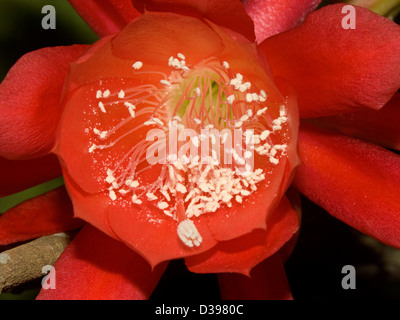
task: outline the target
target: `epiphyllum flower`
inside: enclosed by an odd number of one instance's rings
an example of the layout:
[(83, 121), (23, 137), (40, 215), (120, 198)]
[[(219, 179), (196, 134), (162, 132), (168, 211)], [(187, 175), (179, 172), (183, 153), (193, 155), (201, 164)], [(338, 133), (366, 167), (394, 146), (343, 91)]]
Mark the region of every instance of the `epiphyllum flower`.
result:
[[(284, 0), (278, 7), (271, 1), (246, 1), (244, 6), (238, 1), (176, 1), (159, 1), (108, 1), (70, 1), (78, 11), (103, 38), (93, 45), (43, 49), (24, 56), (11, 71), (0, 87), (2, 117), (0, 143), (4, 166), (41, 168), (46, 161), (54, 163), (49, 153), (56, 153), (60, 162), (67, 190), (73, 204), (74, 216), (88, 222), (57, 262), (57, 290), (41, 291), (39, 298), (109, 299), (114, 298), (148, 298), (170, 259), (184, 258), (190, 271), (221, 273), (220, 282), (224, 298), (291, 298), (281, 265), (298, 229), (298, 219), (285, 194), (295, 172), (295, 187), (343, 221), (389, 245), (399, 246), (398, 168), (400, 164), (398, 156), (373, 144), (329, 132), (310, 124), (301, 124), (298, 136), (298, 110), (301, 118), (312, 118), (353, 112), (353, 117), (362, 122), (396, 112), (397, 96), (380, 111), (362, 111), (368, 108), (378, 110), (390, 100), (400, 86), (400, 28), (390, 21), (362, 8), (356, 8), (357, 29), (342, 29), (341, 5), (328, 6), (313, 13), (301, 24), (297, 26), (320, 1), (298, 1), (295, 8)], [(6, 231), (0, 236), (3, 244), (76, 227), (64, 208), (62, 219), (51, 209), (41, 213), (27, 236)], [(3, 194), (17, 191), (19, 182), (25, 187), (42, 179), (25, 171), (19, 180), (11, 173)], [(370, 130), (377, 133), (375, 141), (391, 147), (398, 146), (398, 137), (380, 127), (378, 119)], [(23, 210), (19, 207), (1, 216), (0, 223), (7, 228)], [(58, 203), (56, 195), (65, 201), (64, 191), (56, 191), (42, 204)], [(320, 118), (314, 122), (337, 128), (335, 120)], [(251, 280), (233, 274), (251, 272)], [(53, 217), (52, 223), (42, 224), (47, 214)], [(57, 166), (45, 178), (59, 174)], [(21, 205), (30, 211), (34, 205), (29, 202)], [(361, 136), (365, 129), (360, 125), (355, 132)], [(298, 168), (297, 144), (302, 163)]]

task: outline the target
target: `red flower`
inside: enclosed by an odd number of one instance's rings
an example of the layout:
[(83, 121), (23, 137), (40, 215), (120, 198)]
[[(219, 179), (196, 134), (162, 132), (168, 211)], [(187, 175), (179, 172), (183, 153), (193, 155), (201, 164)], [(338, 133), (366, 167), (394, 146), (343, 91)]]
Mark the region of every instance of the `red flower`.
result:
[[(67, 190), (73, 204), (73, 215), (87, 222), (57, 262), (57, 290), (42, 290), (38, 299), (147, 299), (155, 287), (169, 260), (183, 257), (189, 270), (201, 273), (219, 273), (223, 297), (253, 299), (292, 298), (282, 265), (295, 241), (298, 225), (295, 199), (284, 195), (295, 171), (294, 187), (339, 219), (389, 245), (399, 247), (399, 156), (374, 144), (325, 130), (323, 126), (393, 148), (399, 146), (394, 123), (400, 83), (400, 27), (366, 9), (356, 7), (357, 29), (343, 29), (341, 5), (327, 6), (311, 14), (299, 25), (300, 21), (318, 5), (319, 1), (299, 1), (295, 8), (284, 0), (278, 7), (270, 1), (245, 1), (245, 7), (238, 1), (131, 1), (101, 1), (69, 1), (102, 38), (95, 45), (47, 48), (27, 54), (18, 61), (1, 85), (0, 155), (6, 178), (0, 187), (3, 196), (59, 175), (53, 154), (58, 155)], [(239, 157), (233, 147), (228, 150), (235, 161), (230, 165), (222, 162), (199, 164), (192, 157), (187, 165), (165, 156), (166, 162), (149, 163), (149, 152), (159, 160), (173, 140), (171, 132), (193, 129), (192, 145), (199, 146), (200, 129), (228, 130), (252, 129), (254, 146), (254, 170), (244, 175), (236, 170), (246, 168), (245, 154)], [(10, 210), (0, 217), (0, 244), (6, 244), (77, 227), (82, 222), (73, 219), (65, 189), (59, 189)], [(38, 205), (48, 208), (36, 214), (37, 219), (27, 227), (19, 217), (35, 211)], [(301, 118), (314, 118), (301, 123), (298, 137), (298, 109)], [(148, 139), (151, 132), (159, 134), (158, 139)], [(234, 273), (251, 274), (251, 280)], [(364, 123), (372, 123), (367, 134)], [(245, 146), (246, 134), (239, 145)], [(185, 147), (184, 139), (177, 147)], [(297, 150), (302, 164), (298, 165)]]

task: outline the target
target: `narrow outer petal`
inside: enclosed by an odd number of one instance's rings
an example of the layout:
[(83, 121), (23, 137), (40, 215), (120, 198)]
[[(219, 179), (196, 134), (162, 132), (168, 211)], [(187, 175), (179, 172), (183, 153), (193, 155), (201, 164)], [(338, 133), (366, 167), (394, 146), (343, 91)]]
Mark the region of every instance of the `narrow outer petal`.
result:
[(400, 110), (400, 93), (396, 93), (396, 95), (381, 109), (377, 111), (373, 110), (368, 110), (351, 113), (341, 114), (336, 116), (326, 117), (315, 119), (315, 123), (323, 127), (328, 128), (337, 132), (343, 134), (369, 141), (385, 147), (400, 150), (400, 132), (399, 128)]
[(142, 13), (146, 10), (152, 11), (171, 12), (203, 18), (205, 18), (223, 27), (227, 28), (245, 36), (251, 41), (255, 41), (254, 26), (252, 20), (247, 14), (241, 1), (235, 0), (220, 0), (216, 1), (212, 0), (205, 0), (201, 1), (193, 0), (144, 0), (132, 0), (132, 2), (137, 9)]
[(274, 0), (244, 0), (244, 4), (247, 12), (254, 22), (257, 42), (259, 43), (269, 37), (287, 30), (303, 22), (306, 16), (310, 13), (320, 4), (321, 0), (299, 0), (295, 1), (289, 0), (282, 0), (278, 1)]
[(259, 46), (270, 62), (273, 74), (283, 77), (292, 83), (298, 92), (298, 98), (301, 117), (312, 117), (332, 115), (344, 112), (360, 110), (367, 108), (378, 109), (387, 103), (400, 86), (400, 27), (391, 21), (372, 12), (367, 9), (355, 7), (356, 29), (343, 29), (342, 22), (346, 14), (341, 13), (343, 4), (325, 6), (308, 16), (303, 24), (286, 32), (267, 39)]
[(95, 33), (101, 37), (119, 32), (123, 28), (131, 21), (141, 14), (133, 7), (133, 6), (130, 0), (88, 0), (83, 1), (79, 0), (67, 0), (92, 29)]
[(122, 244), (87, 224), (66, 249), (54, 266), (56, 270), (57, 280), (56, 289), (42, 289), (37, 298), (39, 300), (147, 300), (156, 286), (167, 265), (166, 263), (157, 267), (152, 271), (146, 261)]
[(299, 224), (297, 214), (293, 209), (285, 196), (279, 206), (267, 220), (267, 230), (258, 229), (244, 236), (232, 240), (220, 242), (214, 247), (206, 252), (192, 257), (185, 258), (186, 264), (190, 271), (198, 273), (210, 273), (233, 272), (241, 273), (248, 276), (253, 267), (278, 251), (296, 232)]
[(56, 47), (46, 48), (31, 52), (25, 55), (13, 66), (0, 86), (0, 155), (8, 159), (19, 160), (38, 157), (48, 154), (53, 146), (55, 137), (55, 130), (58, 122), (60, 109), (59, 105), (63, 86), (69, 67), (69, 63), (78, 58), (89, 47), (85, 45), (74, 45), (66, 47)]
[(51, 180), (61, 176), (62, 174), (58, 159), (53, 155), (49, 155), (38, 159), (15, 161), (10, 160), (0, 157), (0, 197), (10, 195)]
[(293, 184), (311, 200), (322, 207), (335, 217), (355, 228), (391, 246), (400, 247), (400, 205), (399, 201), (400, 195), (400, 156), (377, 146), (358, 140), (344, 136), (337, 135), (314, 126), (302, 124), (299, 136), (299, 151), (303, 164), (298, 167)]
[(25, 201), (9, 210), (0, 216), (0, 245), (5, 245), (21, 241), (30, 240), (42, 236), (64, 231), (75, 230), (84, 224), (81, 220), (73, 218), (73, 212), (71, 202), (64, 187), (61, 187), (29, 200)]
[(258, 265), (252, 270), (250, 278), (241, 274), (229, 274), (227, 273), (218, 275), (219, 285), (220, 285), (221, 297), (224, 300), (291, 300), (293, 299), (282, 261), (278, 253), (276, 254), (266, 260)]

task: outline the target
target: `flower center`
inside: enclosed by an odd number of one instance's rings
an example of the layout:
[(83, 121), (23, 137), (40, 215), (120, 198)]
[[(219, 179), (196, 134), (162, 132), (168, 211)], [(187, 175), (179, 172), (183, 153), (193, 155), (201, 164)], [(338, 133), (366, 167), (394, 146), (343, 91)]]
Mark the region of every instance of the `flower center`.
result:
[[(260, 182), (268, 184), (266, 176), (286, 153), (287, 146), (281, 138), (285, 133), (284, 127), (287, 121), (287, 109), (285, 104), (269, 109), (267, 88), (259, 88), (242, 74), (233, 72), (229, 66), (229, 62), (211, 58), (192, 66), (186, 62), (186, 57), (179, 52), (176, 57), (170, 57), (167, 62), (170, 74), (146, 70), (142, 62), (137, 61), (132, 64), (134, 74), (141, 79), (149, 75), (159, 79), (159, 83), (140, 81), (139, 85), (112, 92), (108, 89), (96, 91), (97, 106), (95, 112), (99, 114), (109, 114), (115, 118), (111, 128), (102, 128), (100, 124), (92, 124), (89, 129), (94, 133), (87, 151), (93, 154), (106, 149), (119, 148), (124, 151), (123, 157), (117, 161), (110, 161), (107, 165), (107, 176), (103, 178), (108, 186), (109, 200), (127, 199), (135, 205), (140, 205), (145, 201), (164, 214), (177, 221), (177, 235), (187, 247), (199, 246), (203, 240), (192, 219), (211, 213), (224, 206), (229, 207), (240, 204), (259, 187)], [(149, 170), (158, 170), (158, 177), (150, 182), (142, 178), (142, 174)]]

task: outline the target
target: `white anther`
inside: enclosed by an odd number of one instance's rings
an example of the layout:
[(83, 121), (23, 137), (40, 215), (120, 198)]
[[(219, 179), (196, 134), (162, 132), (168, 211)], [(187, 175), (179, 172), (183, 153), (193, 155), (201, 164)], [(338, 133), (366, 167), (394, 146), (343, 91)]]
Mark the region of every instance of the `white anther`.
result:
[(167, 80), (163, 79), (159, 81), (161, 82), (160, 83), (167, 86), (171, 86), (171, 82)]
[(132, 201), (132, 203), (136, 204), (140, 204), (138, 205), (142, 204), (142, 201), (140, 199), (139, 200), (136, 194), (134, 194), (131, 199)]
[(112, 201), (113, 201), (117, 199), (117, 197), (114, 191), (113, 190), (109, 190), (109, 196)]
[(100, 101), (98, 104), (98, 106), (103, 113), (106, 113), (106, 110), (103, 103)]
[(135, 70), (139, 70), (143, 65), (144, 64), (140, 61), (136, 61), (132, 66)]

